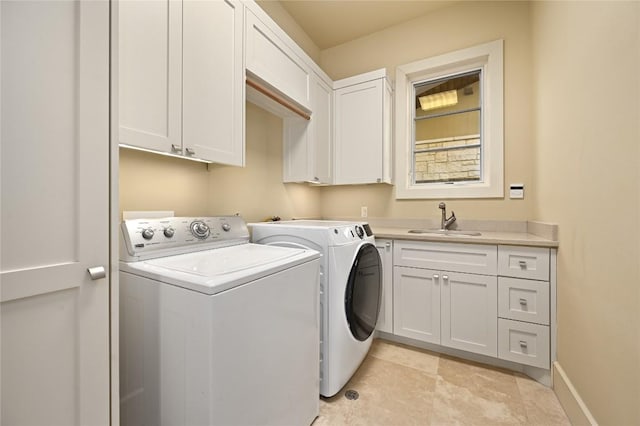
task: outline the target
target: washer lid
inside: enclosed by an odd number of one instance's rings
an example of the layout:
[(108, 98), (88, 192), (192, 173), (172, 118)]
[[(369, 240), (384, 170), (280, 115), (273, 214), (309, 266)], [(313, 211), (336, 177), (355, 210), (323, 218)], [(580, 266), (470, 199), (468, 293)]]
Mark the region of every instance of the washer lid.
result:
[(284, 247), (276, 247), (247, 243), (234, 246), (129, 263), (121, 263), (120, 267), (122, 271), (129, 272), (167, 283), (187, 288), (207, 294), (215, 294), (305, 262), (319, 258), (319, 254), (312, 250), (307, 250)]

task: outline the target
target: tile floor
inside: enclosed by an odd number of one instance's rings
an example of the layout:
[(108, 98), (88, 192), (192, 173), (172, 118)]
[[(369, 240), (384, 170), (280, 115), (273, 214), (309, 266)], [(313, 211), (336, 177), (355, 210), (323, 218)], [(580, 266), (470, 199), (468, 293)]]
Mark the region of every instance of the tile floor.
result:
[[(347, 385), (333, 398), (320, 398), (320, 416), (314, 421), (313, 426), (365, 425), (370, 426), (445, 425), (571, 425), (552, 390), (521, 374), (381, 340), (375, 340), (368, 356)], [(348, 400), (344, 395), (347, 389), (354, 389), (360, 394), (358, 400)]]

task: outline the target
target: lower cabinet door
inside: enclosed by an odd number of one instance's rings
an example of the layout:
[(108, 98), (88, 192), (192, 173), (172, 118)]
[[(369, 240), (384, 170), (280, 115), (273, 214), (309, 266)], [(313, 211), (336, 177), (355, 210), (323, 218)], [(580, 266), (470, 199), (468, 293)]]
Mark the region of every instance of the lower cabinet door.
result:
[(393, 334), (435, 344), (440, 344), (440, 286), (441, 272), (430, 270), (395, 266), (394, 270), (393, 285)]
[(376, 329), (383, 332), (389, 333), (393, 333), (393, 264), (392, 260), (393, 250), (393, 240), (376, 239), (376, 247), (380, 256), (382, 265), (382, 294), (380, 307)]
[(441, 316), (442, 325), (441, 345), (449, 347), (490, 356), (497, 357), (497, 277), (480, 275), (443, 272), (441, 276)]

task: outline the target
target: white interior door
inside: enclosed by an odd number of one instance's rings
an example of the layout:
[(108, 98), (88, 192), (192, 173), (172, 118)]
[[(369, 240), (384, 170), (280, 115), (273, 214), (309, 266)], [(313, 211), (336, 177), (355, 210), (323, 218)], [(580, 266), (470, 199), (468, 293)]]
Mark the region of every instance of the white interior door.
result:
[(0, 1), (1, 195), (0, 309), (1, 327), (1, 423), (8, 425), (95, 425), (109, 423), (109, 277), (91, 280), (87, 268), (101, 266), (109, 270), (109, 1), (51, 1)]

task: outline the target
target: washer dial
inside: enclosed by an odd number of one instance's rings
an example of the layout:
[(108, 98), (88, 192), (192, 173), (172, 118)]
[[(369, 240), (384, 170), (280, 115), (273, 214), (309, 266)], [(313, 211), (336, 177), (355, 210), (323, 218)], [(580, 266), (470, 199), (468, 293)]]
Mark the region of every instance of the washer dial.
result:
[(149, 240), (153, 238), (154, 234), (154, 230), (151, 228), (147, 228), (142, 231), (142, 236), (145, 240)]
[(165, 228), (163, 232), (164, 236), (168, 238), (172, 238), (174, 236), (175, 232), (175, 230), (171, 227), (167, 227), (169, 228)]
[(364, 236), (364, 231), (362, 227), (358, 225), (354, 228), (356, 229), (356, 233), (361, 240)]
[(210, 230), (209, 226), (202, 221), (198, 220), (195, 221), (190, 224), (190, 229), (192, 233), (196, 238), (201, 239), (206, 239), (210, 234)]

